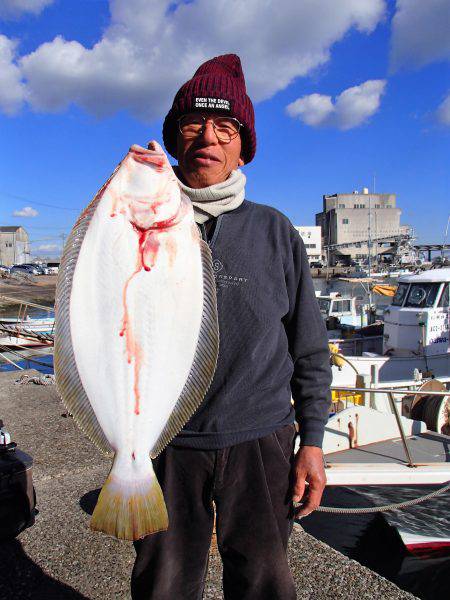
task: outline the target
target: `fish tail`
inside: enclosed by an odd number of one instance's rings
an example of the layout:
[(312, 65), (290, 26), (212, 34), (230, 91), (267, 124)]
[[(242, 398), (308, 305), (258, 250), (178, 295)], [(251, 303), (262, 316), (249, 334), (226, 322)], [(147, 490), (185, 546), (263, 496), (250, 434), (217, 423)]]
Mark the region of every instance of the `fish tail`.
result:
[(168, 515), (162, 491), (149, 459), (151, 473), (147, 468), (143, 477), (137, 477), (131, 481), (122, 479), (116, 475), (115, 460), (112, 469), (101, 490), (90, 524), (90, 528), (124, 540), (135, 541), (145, 536), (168, 528)]

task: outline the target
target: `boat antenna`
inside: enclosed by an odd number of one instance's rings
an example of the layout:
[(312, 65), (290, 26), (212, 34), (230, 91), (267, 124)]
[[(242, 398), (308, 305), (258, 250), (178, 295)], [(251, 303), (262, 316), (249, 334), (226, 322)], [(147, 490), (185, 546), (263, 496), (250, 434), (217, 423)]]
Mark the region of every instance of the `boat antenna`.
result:
[(450, 215), (449, 213), (445, 230), (444, 239), (443, 245), (441, 253), (442, 259), (446, 258), (445, 257), (445, 247), (447, 243), (447, 239), (450, 222)]

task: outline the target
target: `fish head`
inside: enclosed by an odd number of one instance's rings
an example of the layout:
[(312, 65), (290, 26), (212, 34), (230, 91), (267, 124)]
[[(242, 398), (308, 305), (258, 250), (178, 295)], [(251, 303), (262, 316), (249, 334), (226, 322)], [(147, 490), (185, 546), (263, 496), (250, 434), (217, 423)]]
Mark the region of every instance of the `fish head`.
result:
[(126, 183), (126, 194), (122, 194), (126, 202), (128, 217), (131, 223), (141, 230), (156, 229), (162, 229), (175, 221), (180, 211), (181, 203), (181, 198), (179, 185), (170, 163), (160, 146), (155, 150), (150, 151), (134, 145), (125, 159), (127, 172)]

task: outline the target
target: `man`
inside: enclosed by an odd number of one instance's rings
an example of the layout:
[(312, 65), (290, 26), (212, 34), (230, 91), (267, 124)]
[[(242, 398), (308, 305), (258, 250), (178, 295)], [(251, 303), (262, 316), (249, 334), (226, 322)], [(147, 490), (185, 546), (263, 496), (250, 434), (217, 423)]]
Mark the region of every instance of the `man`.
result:
[[(216, 374), (202, 405), (179, 434), (155, 462), (155, 470), (164, 493), (169, 515), (169, 530), (146, 537), (135, 544), (137, 555), (132, 577), (132, 596), (140, 600), (199, 600), (202, 596), (215, 510), (217, 541), (224, 567), (224, 593), (227, 600), (291, 600), (297, 597), (285, 554), (294, 512), (292, 503), (304, 497), (305, 481), (310, 487), (298, 516), (307, 515), (319, 505), (325, 482), (321, 444), (328, 413), (331, 376), (325, 328), (318, 309), (303, 242), (287, 218), (274, 209), (245, 200), (245, 177), (239, 168), (253, 159), (256, 149), (253, 106), (247, 94), (239, 57), (227, 54), (205, 62), (178, 92), (163, 125), (164, 146), (179, 161), (175, 170), (182, 189), (191, 199), (202, 235), (211, 248), (217, 285), (220, 345)], [(301, 447), (294, 459), (295, 416), (300, 424)]]

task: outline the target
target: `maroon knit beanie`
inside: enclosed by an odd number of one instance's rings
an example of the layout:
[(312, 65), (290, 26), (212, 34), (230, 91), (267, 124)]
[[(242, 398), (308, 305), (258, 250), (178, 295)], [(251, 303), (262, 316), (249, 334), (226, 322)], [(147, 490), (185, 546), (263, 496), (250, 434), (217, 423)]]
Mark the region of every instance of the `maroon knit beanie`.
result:
[(172, 107), (166, 117), (163, 126), (163, 138), (166, 149), (175, 159), (177, 151), (178, 118), (184, 114), (197, 111), (206, 112), (211, 111), (237, 118), (243, 126), (240, 131), (242, 143), (242, 158), (247, 165), (253, 158), (256, 150), (256, 137), (254, 111), (252, 103), (246, 92), (245, 81), (239, 57), (233, 53), (213, 58), (204, 63), (198, 68), (193, 77), (180, 88), (175, 97)]

